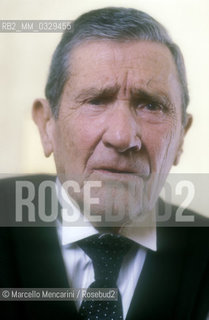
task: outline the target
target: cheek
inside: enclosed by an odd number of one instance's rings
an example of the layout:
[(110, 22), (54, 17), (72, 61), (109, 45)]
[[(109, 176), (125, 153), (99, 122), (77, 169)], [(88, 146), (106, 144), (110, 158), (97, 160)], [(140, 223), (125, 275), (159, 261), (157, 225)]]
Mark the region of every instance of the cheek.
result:
[(65, 154), (65, 159), (69, 160), (74, 161), (74, 166), (82, 165), (84, 166), (90, 156), (93, 152), (100, 138), (101, 126), (97, 122), (87, 118), (80, 115), (76, 117), (74, 116), (67, 120), (61, 122), (62, 124), (59, 131), (60, 137), (57, 142), (60, 142), (60, 147)]
[(174, 128), (168, 126), (162, 125), (161, 127), (155, 128), (150, 128), (144, 136), (144, 145), (147, 150), (151, 167), (151, 171), (157, 173), (163, 170), (169, 170), (173, 163), (176, 151), (176, 138), (173, 136), (176, 135)]

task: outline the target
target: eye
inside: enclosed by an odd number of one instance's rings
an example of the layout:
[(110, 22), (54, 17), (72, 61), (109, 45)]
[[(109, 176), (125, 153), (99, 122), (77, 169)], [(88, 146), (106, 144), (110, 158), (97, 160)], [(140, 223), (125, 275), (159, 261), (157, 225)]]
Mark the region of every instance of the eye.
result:
[(143, 102), (135, 103), (135, 107), (137, 112), (145, 111), (148, 112), (156, 114), (157, 113), (166, 113), (167, 111), (167, 107), (161, 103), (157, 101), (155, 102), (156, 101), (150, 102), (146, 102), (147, 101)]
[(159, 103), (151, 102), (152, 103), (148, 103), (144, 105), (144, 109), (146, 109), (150, 111), (164, 111), (164, 107), (160, 104)]
[(114, 97), (106, 95), (102, 95), (94, 97), (93, 97), (88, 100), (88, 104), (92, 105), (93, 106), (106, 106), (114, 100)]
[(89, 99), (88, 103), (94, 105), (103, 105), (104, 103), (104, 99), (100, 98), (94, 98), (90, 100)]

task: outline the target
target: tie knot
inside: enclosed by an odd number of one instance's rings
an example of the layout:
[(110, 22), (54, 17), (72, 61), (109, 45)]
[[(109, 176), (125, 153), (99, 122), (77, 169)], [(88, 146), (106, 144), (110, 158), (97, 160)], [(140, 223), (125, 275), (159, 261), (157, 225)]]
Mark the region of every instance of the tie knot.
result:
[(134, 242), (130, 240), (119, 235), (113, 234), (96, 234), (96, 235), (89, 237), (78, 242), (78, 244), (91, 259), (92, 259), (94, 268), (95, 276), (95, 280), (102, 280), (107, 282), (112, 281), (116, 282), (121, 265), (124, 257), (132, 246)]

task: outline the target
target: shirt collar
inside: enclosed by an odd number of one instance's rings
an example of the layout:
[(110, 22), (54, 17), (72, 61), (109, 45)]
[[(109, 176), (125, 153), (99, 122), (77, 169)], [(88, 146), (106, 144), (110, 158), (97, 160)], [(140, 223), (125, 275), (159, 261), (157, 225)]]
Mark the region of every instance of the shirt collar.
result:
[[(56, 181), (57, 187), (57, 196), (61, 206), (63, 210), (61, 212), (62, 217), (68, 212), (73, 212), (73, 217), (74, 223), (71, 225), (65, 226), (58, 220), (58, 231), (62, 246), (68, 245), (93, 235), (99, 233), (97, 229), (86, 219), (85, 220), (83, 216), (75, 202), (67, 193), (61, 184), (58, 177)], [(119, 234), (120, 234), (149, 249), (156, 251), (157, 249), (157, 236), (156, 231), (155, 212), (153, 211), (145, 215), (143, 215), (143, 219), (140, 218), (136, 219), (130, 223), (125, 225), (120, 229)]]

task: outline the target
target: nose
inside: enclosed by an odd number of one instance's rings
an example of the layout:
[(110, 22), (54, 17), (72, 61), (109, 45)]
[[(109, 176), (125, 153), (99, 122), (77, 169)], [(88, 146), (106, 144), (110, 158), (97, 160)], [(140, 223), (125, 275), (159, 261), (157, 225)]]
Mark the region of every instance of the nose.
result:
[(109, 148), (114, 148), (118, 152), (122, 153), (128, 151), (138, 151), (141, 149), (142, 145), (140, 134), (139, 124), (137, 123), (134, 115), (127, 105), (123, 105), (114, 107), (107, 120), (107, 126), (105, 131), (103, 135), (103, 142), (105, 146)]

